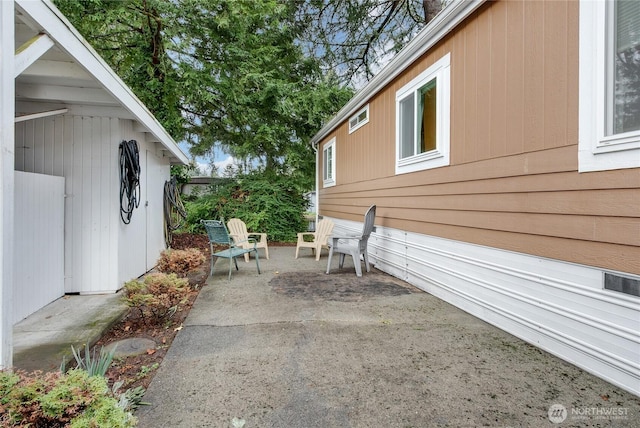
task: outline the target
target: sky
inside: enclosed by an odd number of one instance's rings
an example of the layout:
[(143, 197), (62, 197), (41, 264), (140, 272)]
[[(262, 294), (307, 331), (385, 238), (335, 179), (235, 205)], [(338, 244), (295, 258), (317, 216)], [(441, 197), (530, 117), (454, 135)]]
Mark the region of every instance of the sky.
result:
[[(218, 173), (222, 173), (228, 165), (233, 165), (237, 164), (236, 159), (220, 150), (215, 150), (214, 153), (215, 164), (218, 169)], [(211, 167), (208, 158), (202, 157), (196, 157), (195, 160), (196, 165), (201, 172), (196, 175), (203, 176), (210, 176), (211, 172)], [(189, 150), (189, 144), (185, 142), (179, 142), (178, 145), (183, 152), (191, 159), (192, 157)]]
[[(218, 159), (214, 162), (219, 172), (224, 171), (228, 165), (236, 165), (236, 159), (229, 155), (223, 153)], [(200, 170), (206, 175), (210, 175), (211, 170), (210, 165), (206, 160), (203, 162), (199, 162), (197, 159), (197, 164)]]

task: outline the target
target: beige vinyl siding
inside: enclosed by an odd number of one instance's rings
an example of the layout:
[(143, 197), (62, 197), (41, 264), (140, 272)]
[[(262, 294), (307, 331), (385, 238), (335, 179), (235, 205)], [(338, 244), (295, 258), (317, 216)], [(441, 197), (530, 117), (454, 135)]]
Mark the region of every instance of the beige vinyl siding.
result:
[[(321, 215), (359, 221), (369, 204), (378, 204), (376, 224), (393, 228), (625, 272), (640, 274), (640, 169), (631, 169), (578, 174), (578, 2), (499, 1), (486, 3), (425, 56), (418, 60), (385, 89), (370, 99), (370, 122), (349, 136), (346, 121), (328, 137), (336, 136), (336, 187), (320, 190)], [(451, 164), (447, 167), (395, 176), (395, 92), (449, 51), (451, 56)]]

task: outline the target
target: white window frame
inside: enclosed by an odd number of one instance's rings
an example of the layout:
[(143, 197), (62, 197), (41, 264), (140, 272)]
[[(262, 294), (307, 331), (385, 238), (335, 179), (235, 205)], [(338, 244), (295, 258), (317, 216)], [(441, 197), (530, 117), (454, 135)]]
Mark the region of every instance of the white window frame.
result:
[[(447, 166), (450, 165), (450, 53), (448, 53), (396, 92), (396, 161), (395, 174), (401, 174)], [(418, 98), (415, 93), (422, 87), (435, 78), (436, 81), (436, 149), (401, 159), (400, 122), (400, 101), (413, 93), (415, 98), (414, 115), (417, 110)]]
[[(369, 104), (368, 104), (350, 117), (349, 122), (349, 135), (366, 124), (369, 123)], [(364, 112), (366, 112), (366, 117), (362, 120), (358, 122), (358, 117)], [(355, 118), (355, 124), (352, 124)]]
[(613, 46), (612, 42), (615, 32), (613, 17), (613, 1), (580, 0), (579, 35), (579, 123), (578, 168), (579, 172), (599, 171), (640, 167), (640, 130), (607, 136), (607, 76), (611, 74), (608, 55), (609, 46)]
[[(336, 151), (335, 147), (336, 139), (334, 136), (333, 138), (323, 145), (322, 154), (323, 152), (323, 165), (322, 169), (323, 177), (323, 187), (331, 187), (336, 185)], [(331, 155), (331, 168), (332, 169), (328, 170), (327, 165), (328, 154), (329, 148)]]

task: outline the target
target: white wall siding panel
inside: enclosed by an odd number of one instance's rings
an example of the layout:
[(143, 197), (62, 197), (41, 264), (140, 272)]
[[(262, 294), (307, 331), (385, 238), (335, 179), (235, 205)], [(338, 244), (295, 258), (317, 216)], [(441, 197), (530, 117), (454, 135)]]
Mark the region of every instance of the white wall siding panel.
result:
[(65, 115), (31, 120), (16, 124), (16, 147), (21, 147), (16, 152), (16, 169), (43, 174), (61, 175), (65, 177), (64, 226), (64, 256), (65, 292), (93, 293), (116, 292), (121, 286), (117, 280), (117, 222), (119, 218), (118, 197), (119, 174), (117, 161), (120, 138), (119, 118), (87, 117)]
[(64, 228), (64, 177), (21, 172), (17, 171), (15, 175), (15, 204), (14, 231), (15, 235), (14, 260), (13, 323), (16, 323), (64, 294), (64, 246), (63, 242)]
[(145, 174), (147, 182), (147, 197), (148, 205), (145, 206), (147, 218), (147, 251), (146, 270), (152, 269), (156, 265), (161, 252), (165, 249), (164, 230), (164, 184), (170, 177), (170, 165), (155, 154), (155, 150), (147, 150), (147, 173)]
[(137, 141), (140, 154), (141, 172), (141, 185), (140, 206), (134, 210), (130, 224), (126, 225), (119, 221), (119, 267), (118, 279), (122, 283), (138, 277), (154, 267), (161, 251), (164, 247), (163, 222), (163, 198), (164, 182), (170, 178), (170, 165), (167, 158), (162, 158), (156, 155), (156, 144), (146, 141), (145, 134), (135, 131), (133, 122), (122, 120), (121, 125), (121, 133), (125, 141), (133, 139)]
[(76, 224), (73, 209), (75, 205), (74, 186), (74, 180), (71, 179), (73, 175), (73, 158), (74, 160), (73, 139), (74, 136), (73, 129), (74, 116), (64, 116), (64, 127), (62, 144), (64, 148), (63, 165), (64, 176), (68, 178), (65, 187), (66, 196), (65, 203), (65, 291), (70, 292), (79, 291), (80, 284), (74, 284), (73, 266), (74, 256), (75, 252), (73, 246), (79, 240), (74, 238), (80, 235), (79, 231), (76, 231)]
[(54, 123), (53, 135), (52, 133), (50, 138), (53, 138), (53, 142), (52, 149), (48, 153), (51, 158), (51, 172), (46, 173), (59, 176), (64, 176), (64, 157), (65, 117), (61, 116), (57, 116), (49, 119)]
[[(412, 284), (482, 319), (633, 393), (640, 394), (640, 299), (603, 289), (603, 271), (595, 268), (476, 245), (377, 226), (370, 242), (370, 255), (377, 268)], [(361, 224), (333, 218), (336, 225), (334, 233), (359, 233)]]
[[(128, 280), (139, 277), (154, 266), (164, 246), (163, 223), (163, 183), (170, 178), (169, 160), (156, 155), (156, 143), (146, 142), (146, 134), (135, 130), (133, 121), (114, 118), (65, 115), (31, 120), (16, 124), (16, 170), (65, 177), (64, 222), (64, 258), (65, 292), (86, 294), (115, 292)], [(141, 178), (140, 206), (135, 209), (130, 224), (125, 225), (120, 218), (119, 184), (119, 145), (121, 141), (136, 139), (140, 150)]]
[(20, 144), (16, 145), (15, 162), (15, 168), (19, 171), (36, 171), (42, 174), (62, 176), (63, 172), (62, 166), (64, 118), (61, 116), (56, 116), (33, 120), (17, 123), (15, 131), (16, 139)]
[(124, 224), (120, 219), (118, 223), (119, 233), (119, 249), (118, 253), (119, 259), (119, 264), (118, 281), (122, 283), (138, 277), (146, 271), (146, 219), (144, 202), (146, 197), (146, 193), (144, 176), (147, 169), (145, 149), (141, 142), (143, 135), (134, 131), (132, 122), (123, 120), (120, 124), (122, 139), (128, 141), (133, 139), (137, 141), (140, 154), (141, 181), (140, 190), (140, 205), (134, 210), (129, 224)]
[(118, 158), (117, 149), (120, 140), (115, 136), (119, 134), (119, 121), (114, 121), (102, 118), (100, 126), (102, 130), (101, 134), (102, 138), (99, 156), (103, 159), (98, 176), (100, 187), (104, 189), (108, 197), (102, 196), (97, 201), (97, 208), (101, 217), (99, 225), (100, 229), (100, 235), (104, 237), (101, 243), (102, 250), (108, 257), (109, 263), (99, 263), (98, 269), (100, 277), (109, 277), (113, 283), (112, 287), (118, 289), (123, 285), (117, 282), (117, 271), (116, 267), (118, 262), (117, 253), (118, 249), (116, 232), (119, 219), (118, 203), (119, 185)]
[(118, 167), (116, 162), (119, 139), (118, 119), (74, 116), (69, 118), (64, 140), (68, 200), (66, 216), (68, 226), (72, 232), (67, 234), (65, 246), (68, 265), (66, 291), (85, 294), (115, 292), (121, 287), (116, 278), (115, 268), (117, 259), (113, 245), (111, 235), (116, 233), (114, 225), (118, 215), (117, 201), (118, 189)]

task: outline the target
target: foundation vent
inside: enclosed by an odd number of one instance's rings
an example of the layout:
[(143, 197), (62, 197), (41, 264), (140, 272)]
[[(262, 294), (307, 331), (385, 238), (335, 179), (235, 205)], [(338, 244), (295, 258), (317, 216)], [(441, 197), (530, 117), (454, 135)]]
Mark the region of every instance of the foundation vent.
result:
[(605, 272), (604, 277), (604, 289), (615, 291), (634, 296), (640, 297), (640, 279), (636, 278), (627, 277)]

